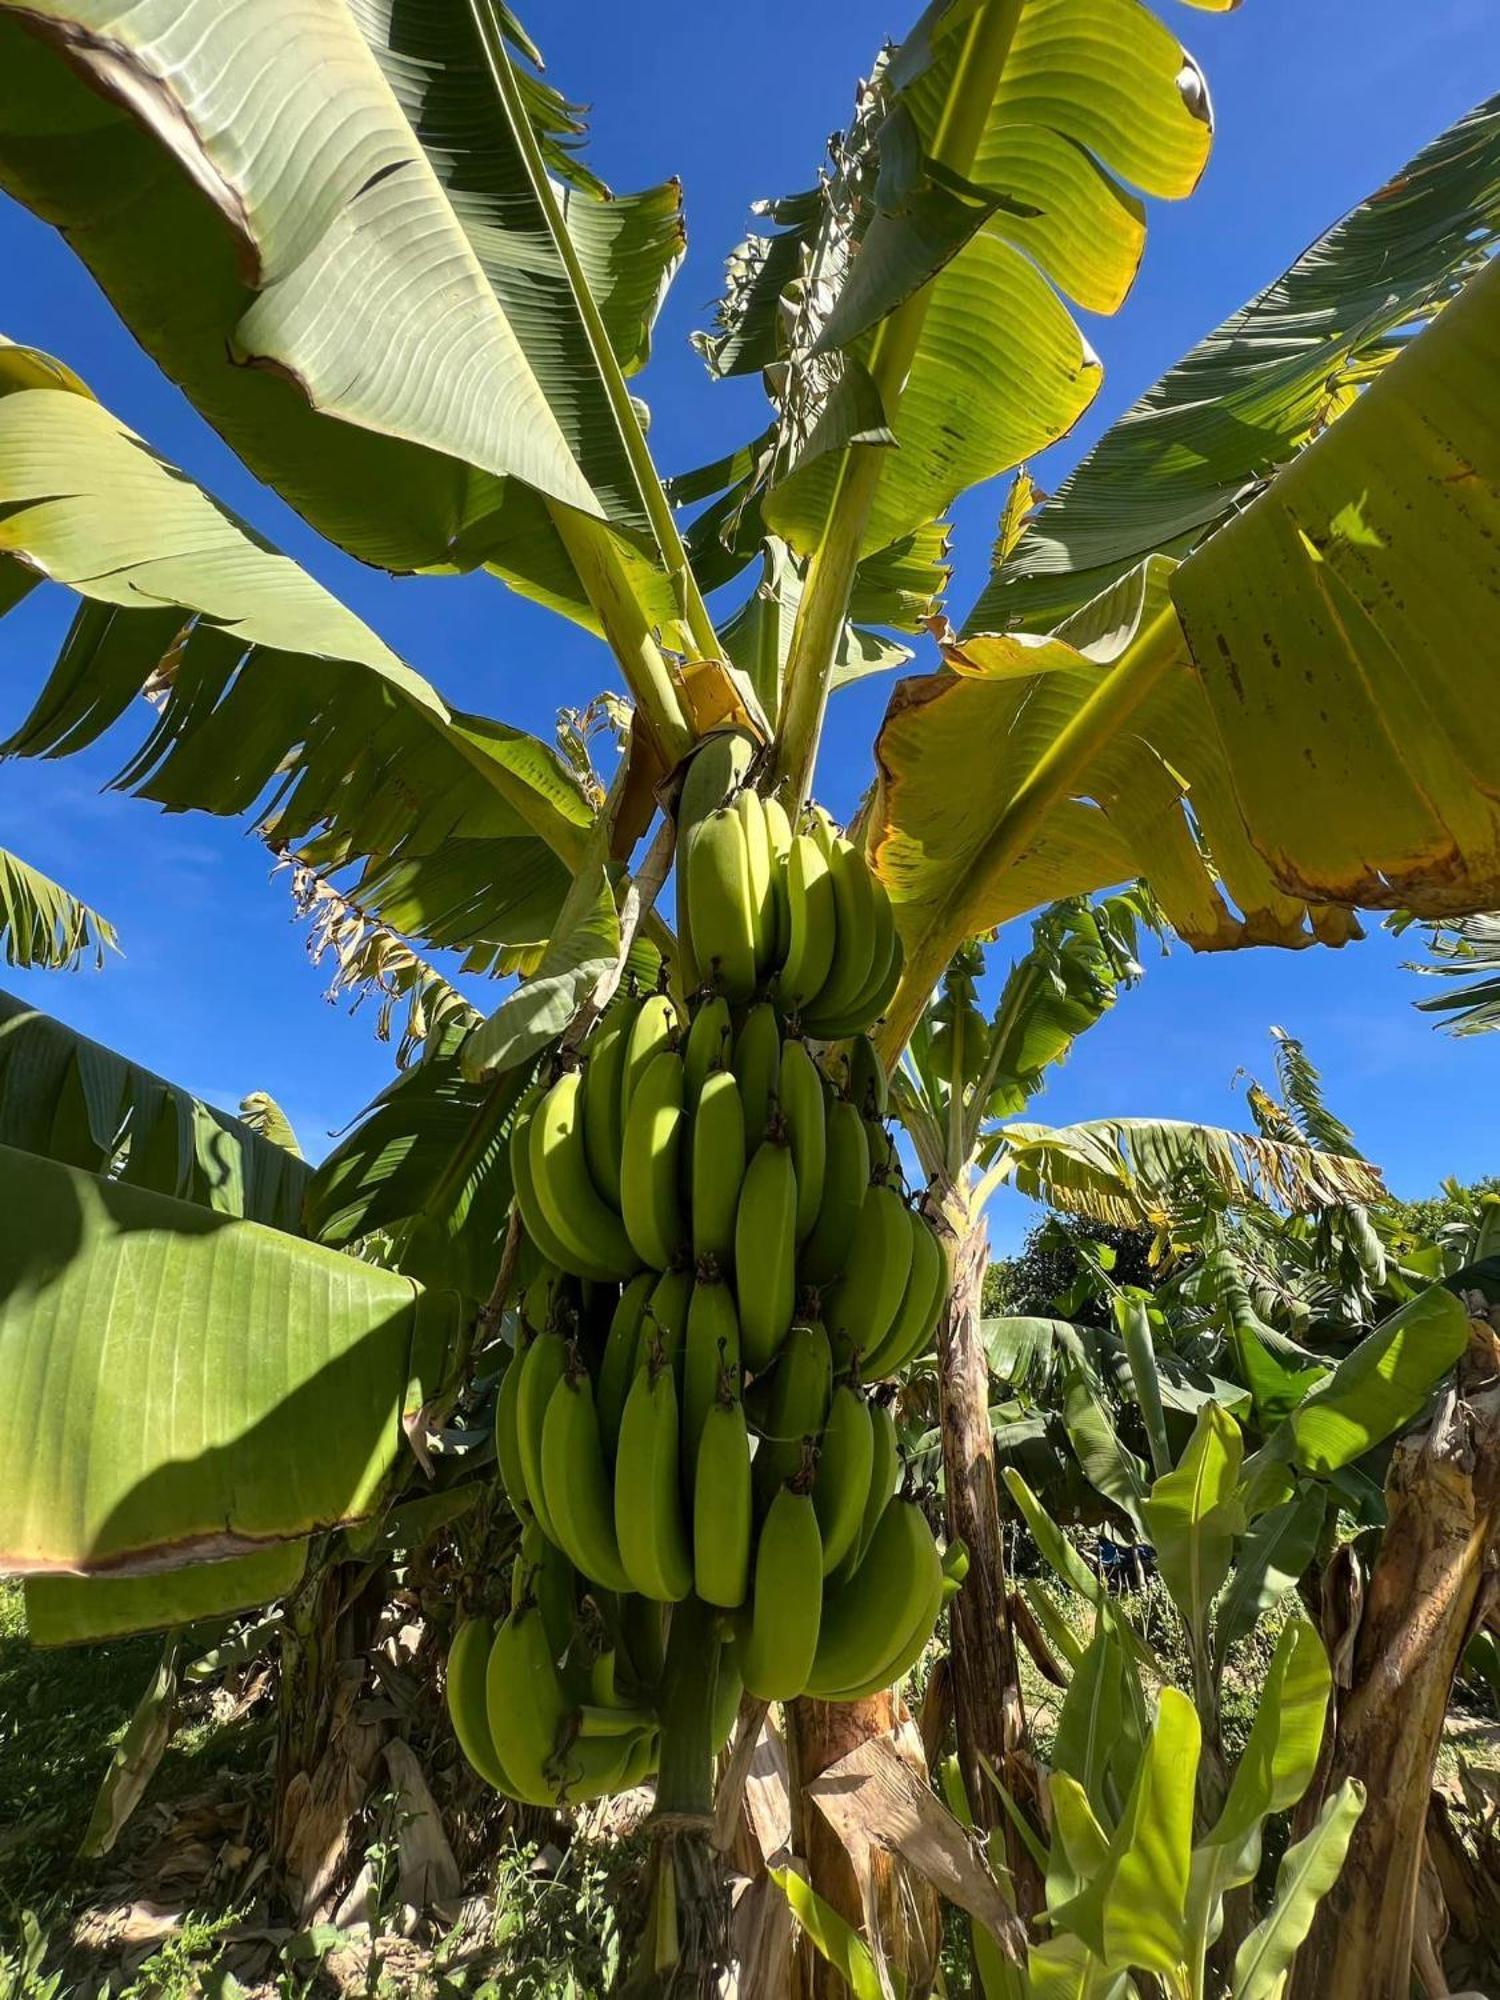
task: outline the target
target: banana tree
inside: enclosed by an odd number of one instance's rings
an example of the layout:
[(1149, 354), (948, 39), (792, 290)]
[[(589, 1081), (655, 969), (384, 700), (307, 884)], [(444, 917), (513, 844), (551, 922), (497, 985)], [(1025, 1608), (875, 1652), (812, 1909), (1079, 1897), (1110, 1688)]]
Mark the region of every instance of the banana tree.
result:
[[(80, 600), (72, 631), (10, 754), (64, 754), (132, 714), (147, 724), (119, 782), (169, 808), (243, 814), (418, 954), (458, 948), (472, 971), (529, 975), (481, 1027), (450, 1020), (437, 1068), (397, 1083), (324, 1174), (313, 1200), (334, 1241), (392, 1222), (405, 1260), (394, 1272), (230, 1218), (205, 1233), (99, 1172), (21, 1157), (12, 1174), (36, 1215), (7, 1304), (27, 1436), (59, 1420), (51, 1343), (67, 1342), (76, 1382), (103, 1383), (107, 1321), (80, 1327), (61, 1301), (143, 1249), (180, 1277), (182, 1313), (135, 1331), (161, 1345), (214, 1338), (255, 1357), (229, 1437), (168, 1435), (150, 1368), (69, 1404), (69, 1425), (129, 1409), (109, 1440), (143, 1439), (106, 1519), (75, 1428), (66, 1453), (20, 1456), (4, 1532), (32, 1565), (154, 1567), (296, 1538), (372, 1506), (401, 1427), (463, 1352), (458, 1328), (500, 1263), (505, 1121), (532, 1065), (589, 1019), (637, 933), (673, 967), (676, 941), (651, 905), (682, 823), (745, 780), (802, 799), (838, 682), (898, 659), (944, 589), (948, 504), (1063, 433), (1094, 395), (1101, 371), (1063, 303), (1116, 310), (1142, 255), (1145, 194), (1187, 195), (1212, 137), (1203, 77), (1167, 27), (1136, 0), (938, 0), (876, 69), (815, 191), (773, 206), (780, 232), (745, 247), (709, 356), (717, 373), (761, 370), (773, 402), (770, 428), (724, 466), (663, 485), (631, 390), (683, 240), (676, 186), (610, 198), (580, 159), (578, 114), (540, 77), (525, 29), (491, 0), (391, 14), (324, 1), (0, 3), (0, 185), (65, 233), (131, 331), (255, 473), (342, 548), (394, 571), (483, 570), (602, 636), (634, 705), (628, 753), (601, 803), (551, 748), (497, 721), (456, 711), (366, 627), (105, 412), (66, 365), (25, 347), (0, 349), (0, 607), (49, 577)], [(1146, 874), (1178, 932), (1200, 946), (1347, 940), (1356, 903), (1442, 915), (1498, 900), (1483, 742), (1450, 726), (1445, 690), (1494, 604), (1494, 440), (1479, 396), (1496, 338), (1496, 272), (1482, 263), (1484, 116), (1374, 224), (1381, 270), (1401, 268), (1374, 310), (1343, 273), (1317, 370), (1452, 301), (1307, 452), (1168, 577), (1160, 556), (1042, 646), (970, 637), (893, 700), (865, 833), (896, 901), (907, 967), (883, 1035), (894, 1058), (956, 949), (1007, 914)], [(340, 1410), (348, 1442), (305, 1487), (286, 1444), (313, 1410)], [(255, 1276), (208, 1331), (184, 1308), (210, 1264)], [(184, 1474), (236, 1440), (264, 1442), (266, 1458), (208, 1496)], [(1314, 814), (1289, 796), (1273, 745), (1302, 744), (1324, 790)], [(706, 598), (756, 558), (762, 583), (737, 616), (715, 620)], [(665, 1833), (703, 1861), (704, 1756), (692, 1805)], [(683, 1936), (683, 1983), (709, 1982), (713, 1924)], [(1336, 644), (1309, 646), (1344, 591), (1362, 608)], [(343, 1407), (347, 1359), (369, 1342), (368, 1402)], [(1471, 802), (1438, 825), (1435, 795)], [(357, 1466), (355, 1407), (373, 1427)], [(674, 507), (712, 502), (685, 530)]]

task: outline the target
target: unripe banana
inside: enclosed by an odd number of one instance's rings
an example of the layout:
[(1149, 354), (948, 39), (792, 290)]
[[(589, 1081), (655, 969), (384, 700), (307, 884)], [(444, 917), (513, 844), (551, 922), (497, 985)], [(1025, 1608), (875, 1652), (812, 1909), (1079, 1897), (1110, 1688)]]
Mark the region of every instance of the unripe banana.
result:
[(516, 1405), (517, 1442), (527, 1495), (539, 1526), (550, 1542), (558, 1539), (547, 1509), (541, 1463), (542, 1432), (548, 1403), (567, 1366), (567, 1348), (561, 1333), (549, 1332), (536, 1336), (522, 1358)]
[(619, 1599), (619, 1640), (627, 1658), (632, 1684), (642, 1692), (654, 1691), (660, 1683), (665, 1663), (664, 1608), (661, 1603), (634, 1592)]
[(621, 1417), (638, 1362), (645, 1309), (659, 1280), (656, 1272), (647, 1269), (637, 1274), (624, 1289), (613, 1315), (598, 1374), (596, 1403), (602, 1440), (612, 1464), (617, 1447)]
[(625, 1126), (636, 1090), (657, 1056), (676, 1046), (679, 1025), (675, 1006), (667, 994), (654, 994), (639, 1005), (631, 1023), (621, 1074), (620, 1126), (622, 1158)]
[(870, 1186), (870, 1163), (868, 1139), (864, 1122), (854, 1105), (840, 1099), (827, 1107), (825, 1122), (825, 1165), (822, 1195), (816, 1224), (801, 1250), (798, 1273), (804, 1282), (821, 1289), (831, 1286), (847, 1268), (857, 1226)]
[(773, 1498), (757, 1543), (751, 1611), (739, 1638), (738, 1661), (746, 1690), (760, 1700), (791, 1700), (806, 1688), (818, 1647), (822, 1600), (822, 1552), (816, 1515), (810, 1494), (784, 1485)]
[(503, 1486), (513, 1508), (524, 1521), (531, 1517), (532, 1508), (525, 1481), (524, 1463), (520, 1450), (517, 1409), (524, 1351), (517, 1351), (512, 1357), (504, 1371), (496, 1397), (495, 1416), (495, 1438), (496, 1456)]
[(884, 1121), (889, 1111), (889, 1087), (885, 1068), (868, 1035), (859, 1032), (850, 1041), (847, 1057), (850, 1099), (862, 1116)]
[(812, 836), (803, 834), (794, 839), (785, 865), (784, 884), (787, 912), (787, 942), (779, 982), (780, 1003), (793, 1015), (812, 1001), (829, 978), (837, 937), (837, 916), (834, 884), (825, 853)]
[(590, 1174), (599, 1192), (618, 1213), (620, 1202), (620, 1166), (623, 1137), (624, 1072), (629, 1045), (641, 1003), (633, 998), (622, 998), (611, 1004), (588, 1039), (584, 1089), (584, 1125), (586, 1156)]
[(752, 1156), (763, 1140), (775, 1108), (779, 1085), (782, 1050), (780, 1025), (772, 1005), (762, 1002), (748, 1010), (735, 1045), (733, 1068), (739, 1087), (744, 1111), (747, 1155)]
[[(569, 1254), (553, 1231), (543, 1212), (532, 1178), (530, 1166), (530, 1138), (533, 1121), (542, 1094), (539, 1089), (523, 1100), (513, 1121), (508, 1146), (509, 1158), (516, 1203), (527, 1235), (545, 1260), (560, 1267), (575, 1268)], [(579, 1272), (582, 1276), (605, 1279), (609, 1274), (601, 1267)]]
[(872, 1185), (859, 1215), (845, 1275), (823, 1298), (824, 1316), (839, 1352), (846, 1348), (861, 1357), (876, 1350), (890, 1330), (905, 1293), (913, 1255), (913, 1239), (909, 1214), (900, 1196), (891, 1187)]
[(871, 1179), (880, 1182), (894, 1182), (901, 1178), (899, 1156), (892, 1132), (887, 1124), (877, 1119), (868, 1118), (864, 1120), (867, 1139)]
[(907, 1634), (893, 1653), (883, 1661), (865, 1681), (829, 1694), (826, 1699), (847, 1702), (862, 1700), (896, 1684), (916, 1663), (931, 1640), (944, 1599), (946, 1584), (940, 1577), (936, 1585), (929, 1584), (928, 1592), (918, 1609)]
[(939, 1237), (920, 1213), (908, 1210), (913, 1252), (903, 1301), (885, 1337), (862, 1359), (861, 1372), (867, 1381), (895, 1373), (926, 1348), (931, 1339), (947, 1288), (947, 1260)]
[(534, 1115), (528, 1140), (532, 1183), (548, 1225), (571, 1259), (564, 1267), (589, 1277), (601, 1270), (617, 1279), (627, 1279), (640, 1264), (619, 1216), (596, 1190), (588, 1168), (584, 1129), (582, 1071), (572, 1069), (557, 1079)]
[(549, 1769), (567, 1715), (567, 1704), (542, 1618), (534, 1606), (525, 1606), (502, 1621), (491, 1647), (486, 1669), (486, 1703), (490, 1732), (497, 1754), (519, 1797), (533, 1805), (556, 1804), (559, 1789)]
[(888, 1503), (867, 1549), (850, 1579), (830, 1596), (824, 1608), (817, 1657), (808, 1678), (808, 1691), (821, 1698), (844, 1697), (846, 1690), (869, 1683), (908, 1641), (929, 1600), (941, 1600), (942, 1567), (935, 1542), (918, 1505), (899, 1496)]
[(557, 1328), (560, 1324), (564, 1308), (571, 1303), (567, 1295), (568, 1280), (558, 1266), (543, 1259), (521, 1295), (518, 1308), (524, 1324), (533, 1332), (537, 1333)]
[(800, 1246), (814, 1230), (822, 1202), (826, 1163), (826, 1116), (821, 1076), (804, 1043), (791, 1037), (783, 1043), (779, 1080), (779, 1110), (789, 1132), (797, 1189), (796, 1237)]
[(615, 1476), (615, 1524), (622, 1562), (636, 1592), (659, 1601), (674, 1602), (687, 1595), (693, 1584), (693, 1567), (684, 1523), (680, 1491), (680, 1447), (677, 1397), (672, 1367), (652, 1363), (636, 1374), (624, 1411)]
[(831, 858), (841, 837), (837, 824), (824, 808), (813, 802), (806, 807), (806, 830), (820, 847), (826, 858)]
[(846, 840), (836, 841), (829, 863), (835, 897), (837, 942), (828, 979), (804, 1010), (805, 1017), (836, 1018), (842, 1016), (865, 987), (870, 977), (877, 936), (874, 879), (862, 853)]
[(570, 1645), (577, 1617), (577, 1574), (569, 1560), (533, 1521), (524, 1528), (512, 1571), (510, 1601), (512, 1611), (533, 1602), (540, 1611), (555, 1658), (561, 1658)]
[(774, 795), (762, 798), (762, 805), (774, 866), (784, 862), (789, 852), (793, 837), (793, 831), (785, 807)]
[(687, 1247), (688, 1233), (680, 1198), (681, 1147), (685, 1117), (683, 1064), (676, 1052), (668, 1050), (656, 1056), (634, 1089), (626, 1119), (621, 1178), (624, 1224), (632, 1248), (643, 1262), (665, 1271)]
[(873, 1467), (874, 1437), (868, 1403), (853, 1387), (843, 1383), (834, 1392), (820, 1448), (812, 1495), (821, 1535), (825, 1574), (836, 1568), (856, 1541), (863, 1521)]
[(897, 1488), (901, 1470), (899, 1443), (894, 1416), (889, 1401), (883, 1396), (878, 1395), (869, 1405), (872, 1424), (873, 1446), (872, 1468), (869, 1491), (856, 1543), (851, 1552), (854, 1568), (868, 1548), (876, 1528)]
[(711, 1071), (729, 1067), (734, 1038), (729, 1002), (721, 995), (714, 995), (703, 1001), (695, 1013), (683, 1047), (685, 1103), (690, 1112), (696, 1111), (703, 1085)]
[(684, 866), (693, 950), (700, 977), (735, 1003), (749, 1000), (757, 980), (756, 938), (756, 906), (743, 820), (733, 808), (722, 808), (698, 822), (690, 834)]
[(796, 1249), (797, 1187), (791, 1151), (780, 1128), (775, 1127), (753, 1156), (745, 1174), (736, 1220), (734, 1261), (739, 1304), (742, 1355), (752, 1373), (761, 1372), (775, 1356), (791, 1325), (796, 1299)]
[(832, 1353), (827, 1333), (821, 1323), (808, 1321), (791, 1327), (763, 1393), (756, 1399), (760, 1441), (755, 1460), (755, 1492), (761, 1508), (767, 1507), (779, 1486), (800, 1473), (809, 1444), (819, 1439), (827, 1422), (832, 1392)]
[(638, 1357), (638, 1368), (657, 1356), (671, 1362), (680, 1394), (688, 1317), (694, 1286), (694, 1274), (689, 1268), (665, 1272), (658, 1280), (648, 1302)]
[(884, 1017), (899, 987), (904, 966), (904, 949), (897, 937), (886, 971), (878, 983), (874, 982), (847, 1012), (839, 1017), (819, 1016), (815, 1019), (804, 1017), (803, 1026), (808, 1033), (823, 1041), (834, 1042), (843, 1040), (855, 1032), (868, 1029)]
[(752, 928), (757, 975), (762, 977), (772, 964), (776, 938), (776, 920), (774, 890), (774, 858), (764, 805), (758, 794), (747, 788), (738, 793), (732, 806), (741, 822), (746, 852), (751, 903)]
[(749, 1437), (742, 1401), (735, 1396), (714, 1402), (706, 1415), (700, 1440), (693, 1494), (693, 1539), (695, 1590), (703, 1602), (734, 1610), (744, 1602), (748, 1587), (752, 1532), (752, 1479)]
[(732, 1638), (721, 1643), (711, 1725), (712, 1744), (716, 1754), (728, 1746), (735, 1730), (743, 1688), (743, 1680), (739, 1668), (737, 1647)]
[(459, 1625), (451, 1645), (446, 1666), (446, 1701), (451, 1724), (465, 1758), (482, 1779), (506, 1796), (517, 1796), (496, 1750), (489, 1728), (486, 1698), (486, 1672), (493, 1639), (493, 1626), (487, 1618), (470, 1618)]
[(888, 1003), (899, 980), (903, 956), (895, 928), (894, 913), (886, 891), (860, 854), (857, 859), (870, 884), (871, 947), (866, 977), (852, 995), (840, 1000), (837, 996), (839, 982), (834, 976), (804, 1012), (807, 1031), (826, 1038), (841, 1038), (867, 1029)]
[(720, 1278), (712, 1262), (701, 1265), (688, 1312), (681, 1409), (682, 1468), (685, 1494), (691, 1501), (702, 1433), (710, 1410), (721, 1394), (721, 1381), (730, 1393), (738, 1393), (740, 1370), (740, 1335), (733, 1289)]
[(713, 1258), (726, 1274), (732, 1269), (736, 1218), (747, 1159), (744, 1112), (738, 1083), (732, 1071), (721, 1069), (706, 1077), (692, 1121), (690, 1209), (693, 1259)]
[(558, 1544), (583, 1576), (611, 1590), (624, 1591), (632, 1586), (620, 1558), (615, 1528), (612, 1480), (606, 1463), (590, 1378), (584, 1369), (569, 1369), (555, 1388), (547, 1408), (541, 1438), (541, 1471), (548, 1515)]

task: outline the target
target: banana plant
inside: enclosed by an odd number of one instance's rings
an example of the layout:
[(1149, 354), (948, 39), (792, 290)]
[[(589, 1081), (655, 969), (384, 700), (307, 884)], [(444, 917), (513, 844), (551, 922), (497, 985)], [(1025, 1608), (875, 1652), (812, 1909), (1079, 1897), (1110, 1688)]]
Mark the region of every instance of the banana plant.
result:
[[(502, 1131), (528, 1066), (587, 1021), (637, 925), (672, 972), (676, 940), (650, 906), (680, 823), (745, 781), (802, 800), (837, 683), (899, 659), (944, 590), (949, 503), (1061, 434), (1090, 402), (1101, 371), (1065, 305), (1117, 310), (1143, 253), (1145, 194), (1184, 197), (1204, 169), (1212, 127), (1201, 71), (1139, 0), (937, 0), (875, 70), (815, 192), (774, 205), (779, 232), (745, 248), (710, 356), (718, 373), (760, 368), (773, 400), (769, 430), (721, 469), (665, 486), (632, 389), (684, 239), (676, 184), (612, 198), (580, 158), (581, 118), (540, 75), (535, 44), (496, 0), (437, 0), (414, 20), (331, 0), (0, 0), (0, 185), (65, 235), (139, 342), (255, 473), (339, 547), (395, 572), (483, 571), (601, 636), (634, 705), (629, 748), (602, 804), (552, 747), (491, 718), (459, 712), (352, 614), (110, 415), (62, 360), (0, 346), (0, 609), (48, 577), (76, 597), (74, 625), (8, 754), (63, 755), (131, 717), (143, 725), (119, 783), (167, 808), (243, 815), (418, 955), (454, 949), (480, 974), (529, 973), (482, 1026), (451, 1019), (436, 1055), (385, 1097), (309, 1197), (341, 1243), (392, 1226), (404, 1263), (391, 1270), (238, 1215), (208, 1217), (121, 1175), (12, 1149), (4, 1174), (28, 1226), (8, 1249), (4, 1331), (20, 1449), (8, 1455), (6, 1560), (121, 1573), (290, 1541), (373, 1506), (415, 1409), (447, 1382), (481, 1286), (484, 1233), (508, 1202)], [(1490, 111), (1445, 137), (1314, 263), (1338, 339), (1316, 343), (1318, 384), (1340, 358), (1376, 377), (1358, 397), (1319, 400), (1296, 370), (1303, 411), (1264, 493), (1192, 517), (1217, 530), (1168, 574), (1167, 536), (1141, 533), (1133, 568), (1050, 641), (970, 635), (893, 698), (864, 834), (896, 901), (907, 966), (883, 1036), (894, 1058), (957, 949), (1007, 915), (1146, 875), (1179, 933), (1201, 947), (1347, 940), (1362, 903), (1444, 915), (1497, 901), (1485, 740), (1447, 727), (1444, 691), (1494, 607), (1494, 439), (1481, 416), (1498, 330)], [(192, 1356), (235, 1394), (217, 1411), (199, 1394), (163, 1425), (157, 1358)], [(1077, 1179), (1143, 1172), (1137, 1133), (1093, 1135)], [(1254, 308), (1234, 366), (1299, 324), (1301, 297)], [(736, 620), (709, 613), (715, 585), (758, 558), (762, 585)], [(1322, 789), (1316, 814), (1289, 796), (1279, 746), (1303, 742)], [(301, 1464), (292, 1439), (345, 1414), (340, 1447)], [(1431, 318), (1387, 368), (1371, 366), (1384, 336)], [(91, 1285), (111, 1288), (104, 1318), (76, 1318)], [(1468, 815), (1437, 824), (1437, 795), (1471, 800)], [(1370, 247), (1390, 291), (1369, 299)], [(226, 1273), (232, 1310), (206, 1314)], [(692, 1810), (708, 1810), (706, 1753)]]
[(104, 967), (106, 951), (118, 950), (117, 933), (108, 919), (8, 850), (0, 849), (0, 932), (6, 963), (26, 968), (75, 969), (91, 954), (96, 968)]

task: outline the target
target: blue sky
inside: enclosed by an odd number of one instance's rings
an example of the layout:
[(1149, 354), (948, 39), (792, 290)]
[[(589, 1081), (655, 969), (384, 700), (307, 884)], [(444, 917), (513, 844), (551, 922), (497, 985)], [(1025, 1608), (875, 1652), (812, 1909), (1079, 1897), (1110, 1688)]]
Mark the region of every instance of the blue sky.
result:
[[(276, 1095), (315, 1156), (389, 1077), (392, 1053), (373, 1039), (371, 1009), (352, 1019), (329, 1006), (264, 851), (237, 823), (164, 817), (152, 805), (100, 792), (135, 739), (123, 730), (87, 756), (54, 765), (9, 764), (0, 778), (0, 839), (104, 910), (119, 926), (125, 953), (102, 974), (32, 975), (0, 970), (0, 984), (228, 1107), (253, 1087)], [(1121, 316), (1085, 325), (1107, 368), (1104, 391), (1086, 423), (1034, 469), (1052, 486), (1092, 437), (1182, 352), (1442, 127), (1498, 84), (1492, 0), (1254, 0), (1222, 16), (1161, 0), (1159, 8), (1207, 71), (1217, 112), (1217, 149), (1199, 192), (1185, 204), (1153, 204), (1145, 269)], [(724, 253), (743, 233), (751, 200), (805, 186), (880, 40), (907, 27), (918, 0), (763, 0), (748, 14), (676, 0), (626, 10), (600, 0), (535, 3), (524, 14), (562, 88), (593, 105), (593, 164), (622, 189), (678, 174), (685, 184), (690, 251), (658, 326), (656, 358), (639, 385), (653, 405), (652, 443), (665, 470), (696, 465), (752, 432), (763, 408), (754, 383), (710, 385), (686, 337), (708, 320)], [(1230, 1123), (1238, 1114), (1230, 1083), (1238, 1064), (1269, 1068), (1268, 1024), (1304, 1035), (1341, 1113), (1402, 1194), (1426, 1193), (1445, 1172), (1471, 1178), (1498, 1166), (1488, 1119), (1474, 1114), (1500, 1086), (1500, 1036), (1453, 1043), (1410, 1007), (1426, 986), (1400, 968), (1409, 950), (1379, 934), (1346, 952), (1150, 958), (1145, 983), (1081, 1044), (1037, 1108), (1048, 1119), (1155, 1113)], [(135, 346), (57, 236), (0, 199), (0, 266), (8, 275), (0, 331), (65, 357), (116, 412), (343, 596), (452, 700), (547, 733), (558, 705), (580, 703), (614, 680), (604, 649), (485, 579), (386, 579), (327, 548), (247, 473)], [(41, 591), (0, 625), (0, 727), (12, 727), (48, 669), (69, 612), (61, 595)], [(834, 810), (848, 810), (863, 785), (885, 687), (875, 683), (840, 694), (817, 788)], [(1000, 487), (959, 504), (954, 609), (962, 614), (982, 584)], [(1030, 1213), (1014, 1196), (998, 1203), (992, 1232), (1000, 1249), (1016, 1241)]]

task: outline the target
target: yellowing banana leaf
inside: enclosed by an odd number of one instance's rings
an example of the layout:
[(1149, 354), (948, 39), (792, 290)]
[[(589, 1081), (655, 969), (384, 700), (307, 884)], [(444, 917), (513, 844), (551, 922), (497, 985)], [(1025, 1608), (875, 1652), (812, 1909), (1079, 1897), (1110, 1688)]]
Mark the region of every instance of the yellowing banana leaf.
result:
[[(409, 935), (474, 951), (485, 966), (502, 945), (538, 942), (548, 934), (593, 810), (573, 775), (550, 748), (520, 731), (449, 710), (432, 687), (397, 658), (352, 612), (179, 473), (73, 382), (54, 385), (34, 349), (0, 346), (0, 567), (17, 594), (43, 577), (67, 585), (83, 602), (45, 689), (4, 749), (11, 754), (58, 755), (84, 747), (130, 709), (139, 714), (146, 740), (117, 782), (166, 806), (227, 814), (257, 811), (262, 835), (278, 848), (297, 843), (309, 866), (361, 868), (353, 891), (362, 907)], [(133, 706), (148, 688), (157, 707)]]
[(0, 847), (0, 936), (7, 964), (75, 970), (91, 953), (96, 969), (104, 967), (106, 950), (119, 949), (114, 925), (59, 884)]
[(189, 1624), (260, 1606), (291, 1593), (301, 1581), (308, 1555), (307, 1541), (293, 1540), (250, 1554), (149, 1575), (76, 1577), (57, 1575), (30, 1576), (25, 1583), (27, 1636), (38, 1647), (90, 1643)]
[(0, 1569), (13, 1573), (136, 1576), (263, 1550), (371, 1514), (406, 1447), (402, 1427), (440, 1388), (461, 1331), (460, 1301), (334, 1251), (0, 1146), (0, 1380)]
[(1500, 903), (1500, 765), (1486, 733), (1472, 729), (1476, 634), (1492, 625), (1500, 592), (1500, 426), (1486, 388), (1500, 366), (1500, 274), (1490, 262), (1269, 487), (1176, 567), (1152, 555), (1049, 635), (974, 636), (947, 650), (944, 671), (897, 685), (878, 745), (879, 780), (870, 825), (871, 850), (896, 902), (908, 969), (883, 1035), (897, 1048), (957, 943), (1038, 903), (1146, 873), (1172, 923), (1197, 947), (1341, 941), (1358, 933), (1351, 905), (1400, 906), (1434, 915)]
[(675, 185), (609, 201), (569, 150), (580, 127), (570, 108), (518, 61), (530, 45), (493, 0), (432, 0), (395, 11), (332, 0), (188, 0), (45, 0), (0, 6), (0, 185), (65, 233), (137, 337), (238, 453), (321, 531), (365, 559), (398, 570), (498, 563), (546, 596), (581, 597), (548, 507), (606, 521), (644, 545), (649, 533), (622, 373), (645, 358), (651, 322), (684, 243)]
[(1197, 345), (1094, 445), (1011, 547), (997, 546), (995, 575), (967, 620), (966, 631), (1047, 630), (1154, 552), (1183, 553), (1219, 524), (1349, 402), (1358, 388), (1400, 350), (1402, 331), (1431, 316), (1481, 262), (1500, 228), (1500, 98), (1491, 98), (1423, 148), (1376, 193), (1319, 238), (1273, 283)]
[(1231, 1202), (1269, 1202), (1295, 1211), (1384, 1199), (1386, 1192), (1378, 1169), (1366, 1162), (1245, 1133), (1180, 1121), (1106, 1118), (1059, 1128), (1013, 1122), (995, 1133), (992, 1174), (1034, 1198), (1090, 1219), (1132, 1226), (1169, 1227), (1175, 1210), (1187, 1195), (1204, 1185)]
[(306, 1162), (249, 1126), (19, 1000), (0, 991), (0, 1144), (200, 1206), (223, 1216), (249, 1219), (297, 1235), (302, 1234), (302, 1199), (310, 1176)]

